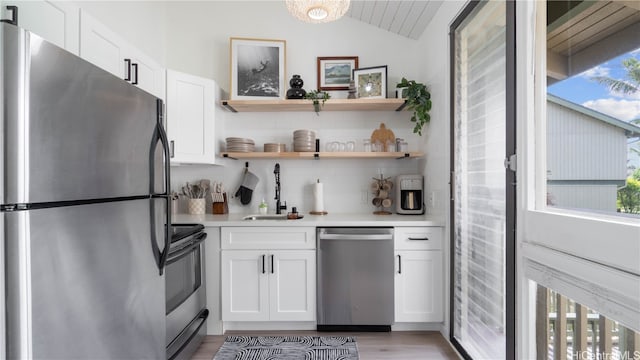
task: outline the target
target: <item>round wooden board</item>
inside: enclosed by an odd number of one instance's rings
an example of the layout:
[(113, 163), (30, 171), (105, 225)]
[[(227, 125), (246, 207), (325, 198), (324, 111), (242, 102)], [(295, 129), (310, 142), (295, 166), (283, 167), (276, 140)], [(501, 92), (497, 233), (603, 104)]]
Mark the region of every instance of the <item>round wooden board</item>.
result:
[(395, 135), (392, 130), (386, 128), (386, 125), (383, 123), (381, 123), (379, 128), (374, 130), (371, 136), (371, 144), (375, 144), (376, 141), (381, 143), (385, 152), (387, 151), (387, 142), (390, 141), (395, 144), (396, 139)]

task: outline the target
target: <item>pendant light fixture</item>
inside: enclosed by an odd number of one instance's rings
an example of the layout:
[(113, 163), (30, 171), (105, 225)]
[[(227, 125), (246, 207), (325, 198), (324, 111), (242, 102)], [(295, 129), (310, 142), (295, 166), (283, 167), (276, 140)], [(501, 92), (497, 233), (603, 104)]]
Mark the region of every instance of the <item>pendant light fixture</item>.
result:
[(300, 20), (310, 23), (324, 23), (334, 21), (339, 19), (349, 10), (350, 0), (285, 0), (288, 11), (295, 17)]

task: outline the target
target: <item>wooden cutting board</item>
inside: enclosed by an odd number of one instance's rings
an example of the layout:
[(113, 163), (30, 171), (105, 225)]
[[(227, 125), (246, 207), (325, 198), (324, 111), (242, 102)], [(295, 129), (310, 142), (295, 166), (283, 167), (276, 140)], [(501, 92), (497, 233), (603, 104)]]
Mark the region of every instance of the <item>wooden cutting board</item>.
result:
[(386, 128), (386, 125), (383, 123), (381, 123), (379, 128), (374, 130), (371, 136), (371, 142), (372, 146), (377, 142), (383, 143), (383, 151), (387, 152), (387, 142), (391, 140), (391, 143), (395, 144), (395, 136), (392, 130)]

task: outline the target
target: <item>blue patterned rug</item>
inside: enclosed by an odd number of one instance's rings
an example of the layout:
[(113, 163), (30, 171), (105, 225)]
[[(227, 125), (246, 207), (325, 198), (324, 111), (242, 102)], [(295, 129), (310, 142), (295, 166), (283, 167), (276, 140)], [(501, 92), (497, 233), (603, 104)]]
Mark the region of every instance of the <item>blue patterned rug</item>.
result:
[(275, 360), (285, 359), (316, 360), (346, 360), (359, 359), (355, 337), (327, 336), (228, 336), (213, 360)]

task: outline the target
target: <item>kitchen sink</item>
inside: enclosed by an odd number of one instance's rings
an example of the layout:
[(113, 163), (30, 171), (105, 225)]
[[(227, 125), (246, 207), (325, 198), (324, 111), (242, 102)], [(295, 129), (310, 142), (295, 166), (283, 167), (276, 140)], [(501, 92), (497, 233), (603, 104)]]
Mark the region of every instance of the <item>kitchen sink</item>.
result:
[(248, 215), (243, 217), (242, 219), (245, 220), (286, 220), (288, 215), (284, 214), (256, 214), (254, 215)]

